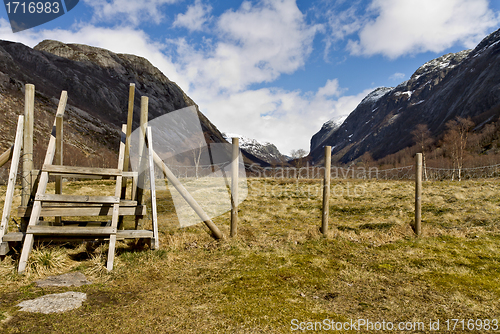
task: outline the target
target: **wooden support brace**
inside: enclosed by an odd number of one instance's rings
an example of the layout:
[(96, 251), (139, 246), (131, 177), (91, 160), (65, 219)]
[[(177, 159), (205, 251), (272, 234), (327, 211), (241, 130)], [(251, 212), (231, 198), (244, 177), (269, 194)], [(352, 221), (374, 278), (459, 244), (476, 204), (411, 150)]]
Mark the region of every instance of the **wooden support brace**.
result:
[[(34, 240), (33, 234), (26, 234), (19, 262), (18, 272), (21, 274), (25, 272), (28, 258), (33, 246)], [(54, 158), (56, 142), (55, 131), (56, 123), (54, 122), (53, 130), (49, 142), (44, 162), (45, 165), (52, 164)], [(29, 222), (29, 226), (35, 226), (38, 221), (41, 210), (41, 202), (35, 200)], [(48, 172), (42, 172), (40, 178), (37, 191), (37, 194), (44, 194), (46, 191), (48, 180)], [(64, 113), (67, 101), (67, 91), (62, 91), (58, 107), (57, 114), (63, 115)]]
[(18, 119), (18, 123), (16, 131), (16, 136), (13, 148), (12, 160), (9, 175), (8, 183), (6, 192), (5, 197), (0, 228), (0, 255), (5, 255), (9, 251), (9, 247), (7, 243), (3, 241), (3, 237), (8, 229), (8, 223), (11, 211), (15, 185), (23, 140), (24, 116), (20, 115)]
[(156, 195), (155, 184), (154, 165), (153, 152), (152, 136), (152, 132), (151, 127), (147, 127), (147, 133), (146, 140), (147, 138), (148, 158), (149, 167), (150, 185), (151, 202), (152, 212), (152, 224), (154, 237), (154, 241), (151, 248), (154, 249), (159, 249), (159, 245), (158, 224), (157, 218)]
[(177, 178), (175, 176), (157, 154), (158, 153), (154, 152), (153, 153), (154, 162), (160, 167), (170, 183), (172, 184), (179, 193), (186, 201), (211, 231), (214, 238), (219, 239), (223, 238), (223, 235), (218, 228), (212, 221), (210, 218)]

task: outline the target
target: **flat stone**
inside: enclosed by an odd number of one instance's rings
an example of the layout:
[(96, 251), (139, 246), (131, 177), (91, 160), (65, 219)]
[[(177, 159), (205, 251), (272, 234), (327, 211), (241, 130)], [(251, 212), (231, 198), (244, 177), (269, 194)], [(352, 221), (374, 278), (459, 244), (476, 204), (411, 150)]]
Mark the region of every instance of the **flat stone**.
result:
[(20, 311), (30, 312), (35, 313), (42, 313), (44, 314), (65, 312), (71, 310), (81, 307), (83, 302), (87, 299), (86, 293), (69, 291), (69, 292), (55, 294), (51, 294), (40, 297), (33, 300), (29, 300), (21, 302), (17, 306), (21, 307)]
[(79, 272), (72, 272), (61, 275), (55, 276), (51, 276), (43, 280), (36, 281), (36, 285), (39, 287), (48, 287), (52, 286), (63, 287), (68, 287), (72, 286), (79, 287), (79, 286), (91, 284), (83, 274)]

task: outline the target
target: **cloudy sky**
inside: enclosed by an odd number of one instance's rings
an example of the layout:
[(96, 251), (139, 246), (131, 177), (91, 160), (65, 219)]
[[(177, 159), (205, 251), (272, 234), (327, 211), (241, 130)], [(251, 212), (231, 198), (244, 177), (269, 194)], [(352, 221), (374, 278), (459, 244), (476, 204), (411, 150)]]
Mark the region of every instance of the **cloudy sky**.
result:
[(379, 86), (395, 86), (407, 79), (422, 64), (443, 54), (474, 47), (480, 40), (500, 27), (500, 0), (265, 0), (249, 1), (199, 0), (80, 0), (79, 4), (67, 14), (33, 29), (12, 34), (5, 7), (0, 8), (0, 39), (20, 42), (32, 47), (45, 39), (53, 39), (68, 43), (81, 43), (105, 48), (120, 53), (129, 53), (146, 57), (171, 80), (176, 82), (199, 105), (201, 110), (220, 130), (274, 143), (285, 154), (298, 147), (309, 151), (309, 140), (325, 121), (350, 113), (367, 93)]

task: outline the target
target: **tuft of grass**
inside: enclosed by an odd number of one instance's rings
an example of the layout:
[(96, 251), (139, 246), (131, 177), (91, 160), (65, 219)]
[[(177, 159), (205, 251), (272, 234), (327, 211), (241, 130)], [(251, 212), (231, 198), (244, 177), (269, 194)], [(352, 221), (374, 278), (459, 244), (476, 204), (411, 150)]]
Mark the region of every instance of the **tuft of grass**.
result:
[(63, 247), (41, 246), (33, 249), (28, 260), (26, 271), (26, 276), (37, 278), (58, 274), (71, 270), (76, 264), (76, 262), (71, 260), (67, 251)]

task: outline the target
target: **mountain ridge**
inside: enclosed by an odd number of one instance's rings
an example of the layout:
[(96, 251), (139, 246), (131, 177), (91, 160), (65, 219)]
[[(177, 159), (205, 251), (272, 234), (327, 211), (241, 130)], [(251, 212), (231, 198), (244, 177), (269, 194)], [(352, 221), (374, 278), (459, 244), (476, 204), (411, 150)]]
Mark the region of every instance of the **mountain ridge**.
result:
[[(321, 161), (323, 157), (322, 148), (327, 145), (332, 146), (333, 160), (342, 163), (351, 163), (367, 152), (376, 160), (397, 152), (414, 144), (411, 133), (418, 124), (426, 124), (434, 138), (440, 137), (444, 131), (446, 122), (457, 117), (470, 117), (478, 124), (497, 120), (500, 109), (500, 69), (500, 29), (484, 38), (473, 50), (465, 50), (457, 53), (444, 55), (425, 63), (416, 70), (409, 79), (392, 88), (384, 88), (388, 91), (373, 101), (367, 98), (377, 90), (371, 92), (354, 110), (337, 130), (325, 137), (322, 129), (312, 137), (310, 159), (316, 163)], [(326, 138), (319, 143), (312, 140), (322, 136)]]

